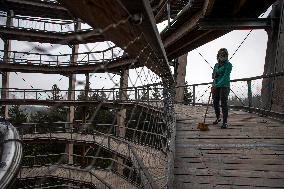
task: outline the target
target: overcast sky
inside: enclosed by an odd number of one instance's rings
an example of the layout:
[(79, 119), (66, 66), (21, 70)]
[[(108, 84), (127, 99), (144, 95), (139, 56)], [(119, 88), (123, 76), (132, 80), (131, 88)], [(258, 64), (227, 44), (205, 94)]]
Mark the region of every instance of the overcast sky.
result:
[[(213, 67), (216, 62), (216, 54), (220, 48), (227, 48), (229, 53), (230, 58), (234, 52), (246, 36), (249, 31), (233, 31), (228, 34), (205, 45), (204, 45), (193, 51), (189, 52), (188, 57), (188, 61), (186, 79), (189, 83), (195, 83), (206, 82), (211, 80), (211, 75), (212, 71), (210, 67), (197, 52), (200, 52), (210, 64)], [(267, 33), (263, 30), (254, 30), (230, 61), (232, 63), (233, 67), (231, 75), (231, 79), (250, 77), (262, 74), (264, 67), (266, 50), (267, 42)]]
[[(249, 32), (248, 30), (243, 30), (241, 31), (233, 31), (223, 36), (188, 53), (188, 62), (186, 70), (186, 81), (190, 84), (194, 83), (207, 82), (211, 82), (211, 73), (212, 71), (210, 67), (197, 52), (200, 52), (213, 67), (216, 62), (216, 57), (217, 51), (221, 48), (227, 48), (229, 52), (229, 56), (231, 56)], [(263, 30), (254, 30), (249, 36), (245, 42), (230, 62), (233, 64), (233, 68), (231, 76), (231, 79), (255, 76), (263, 74), (267, 42), (267, 33)], [(31, 86), (40, 89), (51, 89), (52, 84), (57, 84), (62, 89), (68, 89), (68, 81), (66, 77), (59, 75), (35, 74), (16, 73), (11, 73), (10, 80), (10, 88), (31, 88)], [(33, 50), (35, 46), (43, 47), (47, 47), (49, 53), (57, 54), (70, 53), (70, 48), (67, 46), (33, 43), (25, 42), (12, 41), (12, 50), (21, 51), (29, 51), (33, 52), (36, 50)], [(119, 83), (119, 76), (114, 76), (111, 74), (96, 74), (91, 77), (92, 88), (107, 88), (114, 87), (116, 83)], [(88, 44), (88, 48), (91, 49), (94, 47), (99, 50), (109, 48), (105, 43), (100, 43), (96, 44)], [(136, 81), (137, 73), (145, 75), (149, 74), (145, 68), (142, 73), (140, 70), (132, 71), (132, 82)], [(151, 73), (149, 78), (138, 79), (137, 83), (138, 85), (145, 84), (148, 80), (157, 81)], [(79, 52), (86, 52), (87, 50), (86, 45), (80, 45)], [(84, 80), (84, 75), (77, 75), (77, 80)], [(3, 43), (1, 40), (0, 45), (0, 49), (3, 49)], [(159, 25), (159, 31), (164, 26)], [(114, 79), (110, 80), (111, 76)], [(270, 11), (269, 9), (265, 15)]]

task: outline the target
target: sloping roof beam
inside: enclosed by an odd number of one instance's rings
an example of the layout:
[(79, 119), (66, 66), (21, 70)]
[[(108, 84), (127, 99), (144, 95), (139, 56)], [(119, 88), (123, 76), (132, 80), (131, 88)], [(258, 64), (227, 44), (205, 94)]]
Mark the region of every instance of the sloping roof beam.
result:
[(211, 18), (213, 19), (202, 19), (198, 22), (199, 30), (233, 30), (252, 29), (266, 29), (271, 27), (271, 19), (263, 18), (242, 18), (226, 19), (220, 18), (222, 19)]
[(130, 58), (136, 58), (142, 63), (158, 75), (173, 82), (173, 80), (165, 51), (156, 26), (153, 13), (148, 0), (84, 0), (80, 1), (74, 0), (59, 0), (59, 2), (67, 8), (71, 12), (94, 28), (102, 28), (102, 34), (109, 40), (126, 50)]

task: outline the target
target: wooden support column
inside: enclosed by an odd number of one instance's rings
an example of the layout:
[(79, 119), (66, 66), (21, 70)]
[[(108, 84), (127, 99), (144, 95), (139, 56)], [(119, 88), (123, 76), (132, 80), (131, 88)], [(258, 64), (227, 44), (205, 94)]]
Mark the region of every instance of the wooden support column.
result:
[[(122, 101), (127, 99), (127, 91), (123, 88), (127, 88), (128, 86), (128, 84), (129, 70), (123, 70), (121, 73), (120, 84), (119, 99), (122, 100)], [(127, 109), (123, 108), (118, 111), (117, 121), (118, 125), (118, 135), (121, 137), (125, 137), (126, 130), (125, 125), (126, 114), (126, 110)]]
[[(266, 54), (264, 69), (264, 74), (269, 74), (279, 72), (284, 72), (284, 1), (279, 0), (274, 3), (271, 13), (270, 13), (269, 17), (274, 18), (281, 18), (272, 20), (272, 25), (271, 29), (266, 30), (268, 35), (267, 49)], [(283, 85), (284, 81), (284, 76), (279, 77), (264, 79), (262, 83), (262, 89), (261, 93), (262, 97), (262, 103), (263, 101), (262, 108), (278, 112), (284, 112), (284, 89)]]
[[(88, 96), (90, 88), (90, 80), (89, 82), (90, 78), (89, 73), (88, 73), (86, 74), (85, 75), (85, 90), (84, 94), (85, 96), (85, 100), (88, 100)], [(87, 119), (87, 115), (88, 111), (87, 113), (88, 108), (87, 106), (83, 106), (83, 118), (82, 116), (83, 129), (87, 128), (86, 127)], [(86, 166), (85, 156), (86, 154), (86, 147), (83, 143), (82, 148), (82, 157), (81, 166)], [(82, 183), (82, 185), (80, 185), (80, 189), (85, 189), (85, 187)]]
[[(279, 24), (278, 36), (276, 53), (275, 62), (275, 69), (274, 67), (275, 72), (284, 72), (284, 2), (283, 0), (277, 2), (279, 7), (281, 10)], [(275, 78), (273, 86), (272, 97), (272, 104), (271, 108), (273, 111), (280, 112), (284, 113), (284, 76), (280, 77)]]
[[(75, 74), (71, 74), (73, 75), (69, 76), (69, 85), (68, 100), (74, 100), (75, 98), (75, 92), (71, 90), (75, 90), (76, 76)], [(67, 114), (67, 122), (71, 123), (69, 125), (70, 132), (73, 132), (73, 127), (75, 112), (75, 108), (74, 106), (70, 106), (68, 111)], [(69, 164), (73, 164), (73, 150), (74, 146), (73, 142), (69, 142), (66, 147), (66, 149), (68, 156), (68, 162)]]
[[(11, 41), (6, 39), (3, 39), (4, 45), (4, 51), (3, 60), (5, 63), (9, 63), (10, 54), (11, 48)], [(10, 73), (8, 72), (2, 72), (2, 88), (9, 88), (9, 77)], [(8, 12), (7, 15), (6, 25), (8, 29), (13, 23), (13, 21), (11, 17), (11, 12)], [(6, 120), (9, 116), (8, 113), (9, 107), (8, 105), (4, 105), (2, 110), (5, 118)], [(9, 98), (9, 94), (8, 90), (2, 90), (1, 93), (1, 99), (5, 99)]]
[[(87, 101), (88, 97), (88, 96), (90, 88), (90, 83), (89, 78), (90, 80), (89, 73), (88, 73), (86, 74), (85, 75), (86, 78), (85, 83), (86, 81), (85, 88), (85, 92), (84, 96), (85, 94), (85, 98)], [(83, 108), (83, 113), (82, 122), (85, 123), (87, 122), (87, 108), (89, 107), (85, 106)]]
[[(75, 100), (75, 90), (74, 92), (76, 85), (76, 74), (72, 74), (68, 76), (69, 78), (68, 96), (68, 100)], [(71, 131), (73, 131), (73, 126), (75, 114), (75, 108), (74, 106), (70, 106), (68, 111), (67, 114), (67, 122), (71, 123), (69, 125), (70, 132)], [(66, 151), (68, 155), (68, 164), (73, 164), (73, 156), (74, 146), (73, 142), (71, 142), (66, 145)], [(72, 47), (72, 54), (70, 60), (70, 64), (76, 64), (78, 57), (78, 55), (77, 54), (79, 49), (79, 45), (75, 45), (73, 46)], [(74, 27), (76, 32), (78, 30), (81, 28), (81, 23), (75, 23)]]
[[(187, 53), (178, 58), (178, 67), (177, 71), (176, 86), (184, 86), (185, 84), (186, 69), (187, 63), (187, 55), (188, 55)], [(179, 87), (175, 89), (177, 90), (176, 91), (175, 98), (176, 103), (180, 103), (184, 102), (184, 89), (183, 87)]]
[[(117, 132), (119, 137), (123, 137), (124, 139), (126, 132), (126, 127), (125, 123), (126, 117), (126, 110), (125, 108), (121, 108), (118, 112), (117, 117), (117, 123), (118, 127)], [(129, 70), (124, 70), (121, 72), (120, 83), (120, 88), (119, 95), (119, 99), (123, 101), (123, 100), (127, 100), (127, 90), (125, 90), (123, 89), (128, 87), (128, 84)], [(124, 167), (121, 165), (119, 164), (124, 164), (124, 159), (120, 157), (117, 157), (118, 164), (117, 165), (117, 172), (122, 175), (123, 175), (123, 171)]]

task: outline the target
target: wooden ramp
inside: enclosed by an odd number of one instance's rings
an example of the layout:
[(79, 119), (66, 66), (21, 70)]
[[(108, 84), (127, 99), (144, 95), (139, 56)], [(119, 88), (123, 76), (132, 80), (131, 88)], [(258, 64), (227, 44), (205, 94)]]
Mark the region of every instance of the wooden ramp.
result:
[[(177, 189), (214, 188), (219, 188), (223, 189), (228, 188), (244, 189), (257, 188), (284, 188), (284, 123), (246, 112), (230, 110), (229, 115), (229, 129), (220, 129), (220, 126), (210, 125), (210, 131), (200, 131), (196, 129), (198, 122), (202, 122), (202, 115), (204, 117), (205, 107), (196, 107), (181, 105), (176, 105), (177, 121), (176, 146), (174, 176), (174, 185)], [(211, 123), (215, 120), (213, 109), (210, 108), (207, 122)]]
[(78, 168), (77, 170), (75, 167), (65, 166), (59, 166), (53, 165), (55, 166), (45, 167), (22, 168), (21, 172), (19, 174), (18, 179), (37, 178), (40, 182), (40, 179), (44, 179), (48, 177), (55, 177), (57, 178), (75, 180), (81, 182), (87, 183), (91, 183), (96, 186), (96, 188), (100, 189), (104, 189), (108, 186), (113, 187), (111, 188), (126, 189), (133, 189), (137, 188), (137, 187), (121, 177), (115, 174), (110, 171), (102, 170), (96, 170), (88, 171)]
[(145, 146), (114, 137), (109, 137), (102, 135), (97, 135), (74, 133), (55, 133), (43, 134), (37, 133), (39, 134), (28, 134), (22, 135), (22, 139), (25, 143), (30, 142), (34, 142), (38, 143), (40, 140), (47, 141), (52, 141), (50, 140), (66, 142), (70, 141), (74, 142), (82, 142), (90, 144), (96, 144), (100, 146), (110, 150), (110, 151), (115, 152), (123, 156), (131, 158), (131, 160), (137, 159), (133, 156), (133, 152), (130, 153), (129, 145), (131, 145), (132, 149), (141, 160), (141, 161), (152, 177), (156, 179), (155, 182), (160, 184), (162, 186), (166, 184), (167, 161), (166, 156), (162, 151), (152, 148), (148, 146)]

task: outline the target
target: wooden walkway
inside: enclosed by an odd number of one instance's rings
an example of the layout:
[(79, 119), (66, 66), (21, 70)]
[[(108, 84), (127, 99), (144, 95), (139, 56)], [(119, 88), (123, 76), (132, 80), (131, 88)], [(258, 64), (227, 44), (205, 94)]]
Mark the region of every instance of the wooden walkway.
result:
[(39, 134), (26, 134), (21, 137), (25, 143), (34, 141), (35, 142), (39, 142), (39, 140), (44, 140), (50, 141), (50, 140), (66, 142), (70, 141), (75, 142), (84, 142), (90, 144), (96, 144), (119, 154), (123, 156), (128, 157), (133, 161), (136, 159), (132, 152), (131, 154), (129, 148), (128, 143), (131, 144), (133, 150), (141, 160), (143, 164), (148, 171), (151, 176), (157, 180), (156, 182), (162, 185), (166, 182), (167, 162), (166, 155), (160, 151), (156, 149), (146, 146), (141, 145), (120, 139), (109, 137), (102, 135), (81, 134), (77, 133), (55, 133), (43, 134), (37, 133)]
[[(229, 115), (229, 129), (222, 129), (218, 126), (213, 125), (209, 125), (210, 131), (200, 131), (196, 129), (198, 122), (202, 122), (202, 117), (205, 111), (205, 107), (194, 107), (182, 105), (176, 105), (177, 122), (175, 162), (174, 175), (175, 173), (174, 185), (176, 189), (215, 188), (225, 189), (226, 188), (246, 189), (255, 188), (284, 188), (284, 123), (242, 111), (236, 111), (230, 110)], [(213, 109), (210, 108), (207, 122), (211, 123), (215, 120)]]
[(18, 179), (23, 179), (34, 178), (36, 177), (40, 182), (40, 179), (44, 179), (48, 177), (53, 177), (65, 179), (75, 180), (81, 182), (90, 183), (94, 185), (99, 189), (103, 189), (107, 188), (105, 184), (109, 185), (113, 188), (124, 189), (133, 189), (137, 188), (137, 187), (121, 177), (116, 174), (112, 173), (111, 171), (99, 170), (92, 170), (92, 173), (89, 172), (85, 170), (79, 169), (74, 168), (76, 167), (64, 166), (58, 166), (54, 165), (56, 166), (42, 167), (26, 168), (22, 168), (18, 176)]

